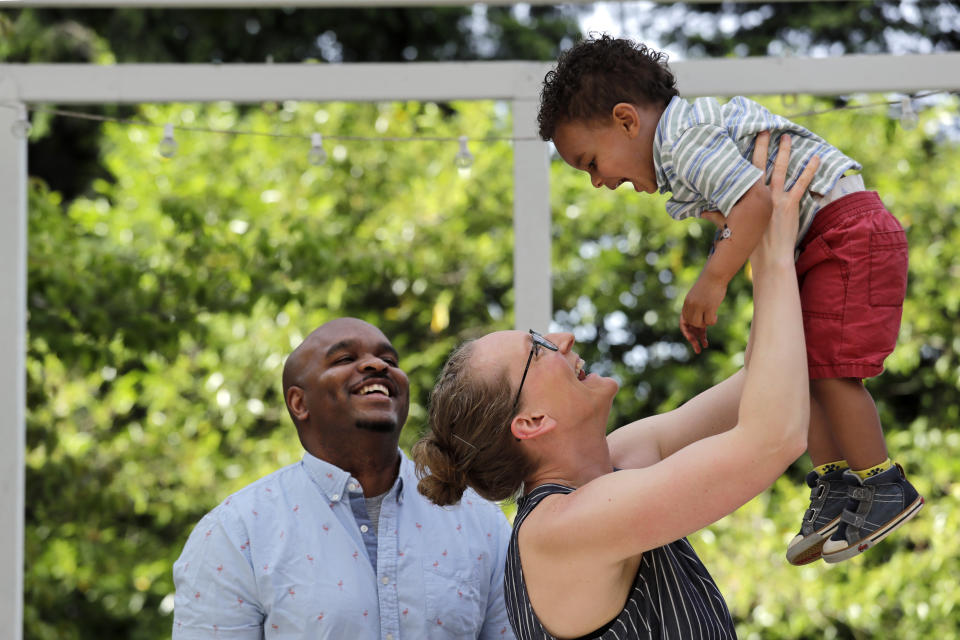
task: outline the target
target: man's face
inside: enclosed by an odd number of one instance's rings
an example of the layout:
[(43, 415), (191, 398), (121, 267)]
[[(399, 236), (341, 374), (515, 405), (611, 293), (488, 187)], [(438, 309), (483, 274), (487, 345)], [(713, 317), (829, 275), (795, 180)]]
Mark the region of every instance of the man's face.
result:
[(326, 432), (343, 432), (352, 429), (361, 429), (386, 433), (398, 433), (405, 423), (409, 408), (409, 382), (407, 376), (398, 366), (398, 355), (390, 342), (379, 329), (363, 321), (345, 318), (330, 322), (316, 331), (308, 338), (309, 350), (299, 386), (303, 388), (305, 405), (309, 413), (307, 421)]

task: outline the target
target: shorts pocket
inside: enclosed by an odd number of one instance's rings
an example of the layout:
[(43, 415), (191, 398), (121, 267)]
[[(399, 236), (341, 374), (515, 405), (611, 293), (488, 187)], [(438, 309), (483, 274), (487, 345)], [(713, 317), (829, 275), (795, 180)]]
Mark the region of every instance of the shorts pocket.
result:
[(908, 264), (908, 246), (904, 230), (895, 231), (877, 232), (871, 233), (869, 259), (870, 274), (869, 281), (869, 303), (873, 306), (901, 307), (906, 295)]
[(476, 567), (469, 568), (445, 569), (442, 564), (434, 563), (430, 565), (424, 562), (425, 608), (429, 640), (476, 638), (479, 634), (482, 627), (485, 608), (481, 598), (480, 582)]
[(822, 236), (818, 236), (809, 243), (801, 253), (796, 264), (800, 293), (802, 311), (805, 316), (832, 319), (842, 319), (845, 308), (849, 275), (849, 269), (847, 263), (831, 249)]

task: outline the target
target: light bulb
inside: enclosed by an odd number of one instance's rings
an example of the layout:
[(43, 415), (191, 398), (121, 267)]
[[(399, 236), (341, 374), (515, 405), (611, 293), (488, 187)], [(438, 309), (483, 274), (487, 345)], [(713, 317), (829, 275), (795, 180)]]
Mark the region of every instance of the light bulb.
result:
[(904, 130), (912, 130), (916, 128), (918, 124), (918, 114), (914, 111), (911, 98), (909, 96), (902, 99), (901, 104), (901, 108), (900, 123)]
[(311, 137), (311, 148), (308, 154), (308, 160), (311, 165), (316, 166), (320, 166), (326, 163), (328, 156), (323, 146), (322, 134), (314, 133)]
[(178, 149), (178, 144), (174, 138), (174, 128), (172, 124), (166, 124), (164, 127), (164, 132), (163, 137), (158, 146), (158, 153), (165, 158), (172, 158), (176, 153)]
[(17, 139), (25, 139), (29, 136), (32, 126), (28, 116), (27, 110), (25, 105), (21, 104), (18, 107), (18, 117), (11, 126), (11, 132)]
[(454, 159), (455, 165), (461, 171), (470, 169), (474, 161), (474, 157), (470, 151), (467, 145), (468, 138), (465, 136), (459, 136), (459, 150)]

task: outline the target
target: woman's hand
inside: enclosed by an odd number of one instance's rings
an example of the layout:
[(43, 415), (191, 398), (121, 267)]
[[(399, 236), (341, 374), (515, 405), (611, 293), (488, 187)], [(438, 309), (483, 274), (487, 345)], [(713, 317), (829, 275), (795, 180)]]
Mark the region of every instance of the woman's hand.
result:
[[(789, 135), (783, 135), (780, 140), (780, 144), (769, 184), (772, 198), (772, 213), (770, 221), (751, 257), (751, 264), (756, 268), (762, 268), (767, 265), (779, 261), (794, 262), (794, 249), (799, 228), (799, 201), (809, 186), (821, 161), (818, 156), (812, 157), (802, 173), (790, 190), (785, 191), (784, 186), (791, 147), (791, 141)], [(754, 165), (763, 170), (766, 165), (770, 137), (768, 131), (757, 135), (753, 159)]]
[[(772, 210), (770, 221), (752, 255), (754, 295), (754, 316), (745, 357), (746, 379), (740, 407), (740, 424), (761, 425), (756, 437), (775, 435), (783, 438), (781, 446), (793, 445), (799, 440), (805, 447), (809, 413), (809, 390), (805, 343), (794, 257), (799, 224), (799, 204), (820, 163), (819, 157), (811, 157), (803, 172), (789, 191), (784, 190), (791, 145), (791, 139), (785, 134), (781, 139), (770, 182)], [(753, 163), (763, 169), (768, 153), (769, 133), (757, 135)], [(775, 423), (780, 429), (769, 429)]]

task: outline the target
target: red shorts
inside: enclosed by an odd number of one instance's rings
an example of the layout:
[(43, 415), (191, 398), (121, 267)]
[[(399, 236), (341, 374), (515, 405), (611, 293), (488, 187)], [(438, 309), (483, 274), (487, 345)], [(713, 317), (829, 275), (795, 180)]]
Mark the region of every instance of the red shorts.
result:
[(799, 284), (810, 379), (833, 378), (865, 378), (879, 375), (883, 370), (883, 362), (896, 346), (907, 282), (908, 250), (905, 232), (900, 224), (884, 206), (876, 192), (863, 191), (850, 194), (830, 203), (818, 212), (801, 245), (796, 267)]

